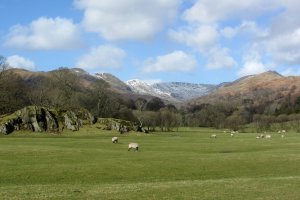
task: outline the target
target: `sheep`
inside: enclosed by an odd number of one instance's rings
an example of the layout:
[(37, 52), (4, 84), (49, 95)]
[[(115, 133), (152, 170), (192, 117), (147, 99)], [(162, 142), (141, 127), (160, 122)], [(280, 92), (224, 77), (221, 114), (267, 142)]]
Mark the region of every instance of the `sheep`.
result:
[(257, 136), (256, 139), (261, 139), (261, 137), (259, 136)]
[(112, 143), (118, 143), (118, 137), (113, 137), (112, 139)]
[(215, 134), (213, 134), (209, 137), (212, 138), (217, 138), (217, 135)]
[(131, 151), (129, 150), (134, 149), (136, 151), (138, 151), (139, 147), (138, 143), (129, 143), (128, 147), (128, 151)]
[(285, 133), (286, 133), (286, 130), (283, 130), (280, 132)]
[(271, 139), (271, 135), (266, 135), (265, 138), (267, 139)]
[(285, 136), (286, 135), (281, 135), (281, 138), (284, 138)]
[(234, 137), (234, 134), (232, 133), (229, 135), (232, 137)]
[(281, 134), (282, 131), (280, 130), (279, 129), (278, 134)]

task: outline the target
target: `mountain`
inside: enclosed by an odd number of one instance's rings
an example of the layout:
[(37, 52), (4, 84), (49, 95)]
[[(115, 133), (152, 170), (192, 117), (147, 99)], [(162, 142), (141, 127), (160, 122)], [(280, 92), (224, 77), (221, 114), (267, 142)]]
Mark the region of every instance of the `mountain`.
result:
[[(88, 89), (96, 82), (100, 80), (102, 83), (107, 85), (111, 92), (121, 95), (121, 98), (128, 99), (136, 99), (140, 97), (150, 100), (155, 96), (167, 101), (177, 103), (188, 101), (191, 103), (211, 103), (225, 100), (230, 101), (247, 99), (260, 100), (264, 98), (270, 101), (276, 101), (280, 98), (282, 100), (288, 95), (295, 98), (300, 92), (300, 77), (294, 76), (285, 77), (274, 71), (270, 71), (255, 75), (246, 76), (231, 82), (222, 83), (218, 85), (200, 84), (177, 82), (160, 82), (158, 83), (143, 81), (136, 79), (125, 82), (122, 81), (113, 75), (108, 73), (99, 73), (92, 75), (82, 69), (76, 68), (69, 69), (72, 73), (77, 75), (79, 84), (83, 90)], [(55, 70), (48, 72), (36, 72), (20, 69), (9, 69), (20, 76), (27, 83), (33, 86), (43, 82), (48, 82), (56, 76), (59, 70)]]
[(245, 92), (251, 90), (252, 88), (259, 87), (264, 87), (266, 83), (272, 82), (280, 79), (285, 78), (285, 77), (274, 71), (268, 71), (263, 73), (255, 75), (251, 75), (240, 78), (232, 82), (220, 84), (218, 88), (220, 88), (214, 92), (221, 93), (226, 93)]
[(154, 96), (172, 101), (176, 101), (179, 102), (187, 100), (209, 94), (210, 93), (217, 88), (216, 87), (215, 85), (203, 84), (195, 84), (191, 83), (175, 82), (155, 83), (151, 83), (144, 81), (139, 80), (137, 79), (133, 79), (135, 80), (130, 80), (126, 82), (133, 92), (140, 94), (146, 94)]
[(255, 104), (263, 104), (267, 103), (270, 104), (278, 102), (282, 103), (288, 98), (292, 100), (300, 96), (300, 76), (293, 76), (285, 77), (274, 71), (268, 71), (263, 73), (255, 75), (246, 76), (229, 83), (220, 84), (218, 88), (209, 94), (196, 99), (190, 101), (191, 104), (214, 103), (222, 101), (232, 102), (237, 102), (250, 101)]
[(96, 73), (95, 76), (96, 77), (103, 80), (109, 84), (111, 88), (115, 89), (117, 91), (122, 92), (120, 93), (132, 92), (131, 88), (126, 84), (122, 81), (113, 75), (108, 73)]

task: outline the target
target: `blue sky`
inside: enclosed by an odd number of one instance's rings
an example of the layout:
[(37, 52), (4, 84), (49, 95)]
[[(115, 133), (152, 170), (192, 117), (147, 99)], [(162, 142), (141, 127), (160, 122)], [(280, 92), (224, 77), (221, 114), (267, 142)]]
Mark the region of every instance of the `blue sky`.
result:
[(217, 83), (234, 80), (242, 76), (259, 73), (269, 70), (275, 70), (285, 75), (300, 75), (300, 66), (300, 2), (296, 0), (249, 0), (245, 1), (225, 0), (113, 0), (106, 1), (93, 0), (0, 0), (0, 54), (6, 57), (9, 64), (14, 67), (23, 68), (38, 71), (48, 71), (62, 66), (67, 67), (81, 67), (90, 73), (103, 72), (112, 73), (124, 81), (137, 78), (144, 80), (171, 81), (179, 81), (199, 83)]

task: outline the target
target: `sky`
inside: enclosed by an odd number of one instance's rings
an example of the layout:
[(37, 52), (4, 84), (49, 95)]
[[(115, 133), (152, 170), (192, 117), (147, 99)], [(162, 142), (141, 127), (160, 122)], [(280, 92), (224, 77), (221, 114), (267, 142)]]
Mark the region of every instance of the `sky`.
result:
[(287, 76), (292, 75), (300, 75), (300, 0), (249, 0), (245, 1), (227, 0), (25, 0), (0, 0), (0, 55), (6, 57), (7, 61), (11, 66), (36, 71), (48, 71), (62, 67), (79, 67), (92, 74), (100, 72), (111, 73), (124, 81), (134, 79), (168, 82), (172, 81), (217, 84), (222, 82), (231, 81), (246, 75), (261, 73), (269, 70), (273, 70)]

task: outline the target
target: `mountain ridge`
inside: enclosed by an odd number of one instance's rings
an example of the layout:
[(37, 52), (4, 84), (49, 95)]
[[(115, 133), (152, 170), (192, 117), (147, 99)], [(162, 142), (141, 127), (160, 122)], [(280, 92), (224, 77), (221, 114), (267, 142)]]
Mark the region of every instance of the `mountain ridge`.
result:
[(140, 94), (150, 94), (157, 97), (170, 100), (171, 101), (176, 101), (181, 102), (187, 100), (205, 95), (209, 93), (217, 87), (215, 85), (207, 84), (201, 84), (181, 82), (167, 82), (149, 83), (149, 82), (136, 79), (132, 80), (126, 81), (126, 83), (131, 89), (133, 91)]
[[(204, 84), (181, 82), (176, 81), (172, 82), (155, 82), (143, 81), (138, 79), (134, 79), (124, 82), (112, 74), (106, 73), (102, 73), (90, 74), (84, 70), (79, 68), (70, 68), (71, 71), (81, 77), (82, 85), (87, 88), (91, 85), (92, 82), (100, 79), (107, 83), (111, 90), (120, 94), (127, 98), (138, 98), (139, 96), (148, 98), (158, 97), (167, 101), (179, 103), (195, 99), (208, 99), (213, 96), (217, 96), (221, 97), (239, 94), (246, 94), (258, 89), (279, 90), (283, 88), (289, 88), (289, 85), (300, 85), (299, 77), (293, 76), (285, 77), (275, 71), (268, 71), (260, 74), (245, 76), (230, 82), (221, 83), (217, 85), (211, 84)], [(28, 70), (12, 68), (12, 70), (19, 75), (25, 80), (38, 80), (49, 76), (57, 70), (53, 70), (48, 72), (33, 72)]]

